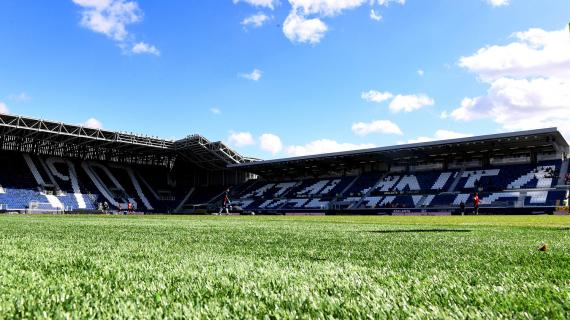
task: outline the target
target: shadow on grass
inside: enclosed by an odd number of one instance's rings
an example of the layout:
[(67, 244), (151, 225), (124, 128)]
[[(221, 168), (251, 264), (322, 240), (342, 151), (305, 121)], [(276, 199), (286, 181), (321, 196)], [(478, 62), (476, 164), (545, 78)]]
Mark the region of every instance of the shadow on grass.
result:
[(473, 230), (463, 229), (392, 229), (390, 230), (377, 230), (369, 231), (367, 232), (374, 233), (386, 234), (399, 233), (465, 233), (470, 232)]
[(543, 229), (547, 231), (570, 231), (570, 227), (544, 227)]
[(309, 259), (313, 261), (325, 261), (329, 260), (327, 258), (317, 257), (310, 256)]

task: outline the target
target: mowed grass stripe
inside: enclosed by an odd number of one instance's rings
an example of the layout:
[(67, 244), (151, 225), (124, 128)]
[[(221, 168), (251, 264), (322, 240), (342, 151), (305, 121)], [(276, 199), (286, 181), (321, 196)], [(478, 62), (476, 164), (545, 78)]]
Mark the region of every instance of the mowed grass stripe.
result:
[[(262, 318), (266, 316), (278, 318), (511, 318), (515, 317), (570, 318), (570, 216), (418, 217), (263, 217), (151, 216), (4, 216), (0, 218), (0, 318), (103, 318), (122, 317), (145, 318)], [(549, 243), (549, 252), (537, 251), (540, 243)]]

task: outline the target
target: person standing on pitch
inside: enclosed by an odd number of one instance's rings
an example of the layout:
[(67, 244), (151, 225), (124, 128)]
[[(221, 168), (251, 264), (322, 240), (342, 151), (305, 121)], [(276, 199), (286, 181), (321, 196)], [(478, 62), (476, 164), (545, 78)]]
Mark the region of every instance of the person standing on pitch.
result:
[(474, 211), (475, 215), (478, 215), (479, 213), (479, 204), (480, 200), (477, 192), (476, 192), (473, 198), (474, 204)]
[(563, 204), (565, 205), (567, 209), (569, 214), (570, 214), (570, 190), (567, 190), (566, 197)]
[(221, 213), (225, 210), (226, 215), (229, 215), (229, 209), (231, 202), (228, 195), (229, 191), (229, 189), (228, 188), (225, 192), (224, 197), (223, 204), (220, 209), (219, 214), (223, 214)]

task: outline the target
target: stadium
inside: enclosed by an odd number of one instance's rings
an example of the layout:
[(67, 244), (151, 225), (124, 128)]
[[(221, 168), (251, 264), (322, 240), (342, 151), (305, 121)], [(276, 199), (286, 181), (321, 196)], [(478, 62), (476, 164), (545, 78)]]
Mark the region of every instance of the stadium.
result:
[(568, 0), (225, 0), (221, 1), (68, 0), (60, 1), (0, 1), (0, 319), (570, 319), (570, 29)]
[[(242, 156), (221, 142), (213, 142), (198, 134), (176, 141), (4, 114), (0, 115), (2, 170), (0, 174), (0, 248), (0, 318), (465, 318), (567, 318), (569, 311), (568, 222), (568, 144), (557, 128), (550, 128), (263, 161)], [(473, 203), (476, 192), (480, 198), (479, 213)]]
[(221, 142), (212, 142), (198, 134), (175, 141), (140, 135), (129, 134), (10, 115), (0, 115), (3, 172), (0, 177), (0, 208), (6, 212), (37, 212), (96, 213), (101, 211), (103, 202), (109, 211), (126, 211), (130, 204), (137, 213), (216, 213), (221, 206), (227, 189), (233, 212), (265, 214), (377, 214), (400, 215), (410, 214), (443, 215), (473, 213), (473, 196), (476, 192), (480, 199), (480, 214), (525, 214), (562, 212), (568, 197), (568, 143), (556, 128), (550, 128), (430, 142), (264, 161), (243, 156)]

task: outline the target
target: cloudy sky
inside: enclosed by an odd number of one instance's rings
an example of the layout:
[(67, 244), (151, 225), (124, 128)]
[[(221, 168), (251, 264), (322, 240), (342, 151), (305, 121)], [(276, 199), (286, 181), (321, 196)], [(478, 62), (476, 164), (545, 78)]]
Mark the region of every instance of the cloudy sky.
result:
[(558, 126), (570, 141), (570, 33), (568, 29), (570, 0), (554, 0), (202, 0), (61, 0), (57, 1), (1, 0), (0, 5), (0, 112), (22, 115), (175, 139), (198, 132), (213, 140), (225, 141), (241, 153), (266, 159), (553, 126)]

